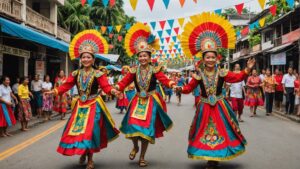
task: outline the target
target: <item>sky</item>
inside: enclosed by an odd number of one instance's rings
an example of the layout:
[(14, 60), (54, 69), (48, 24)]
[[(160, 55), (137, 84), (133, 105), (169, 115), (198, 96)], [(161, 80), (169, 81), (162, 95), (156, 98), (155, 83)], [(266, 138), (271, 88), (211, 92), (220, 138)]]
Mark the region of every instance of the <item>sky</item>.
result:
[(222, 9), (231, 7), (234, 8), (234, 5), (239, 4), (244, 2), (245, 3), (244, 7), (250, 9), (250, 11), (255, 11), (259, 12), (261, 9), (257, 0), (198, 0), (197, 4), (192, 0), (186, 0), (185, 5), (181, 8), (179, 0), (170, 0), (169, 8), (167, 10), (165, 7), (162, 0), (156, 0), (152, 12), (148, 5), (147, 0), (139, 0), (137, 4), (136, 10), (134, 12), (131, 6), (129, 0), (124, 0), (124, 8), (126, 13), (130, 16), (135, 16), (138, 21), (145, 22), (164, 20), (170, 19), (174, 19), (184, 17), (188, 17), (192, 15), (198, 14), (202, 12), (211, 11), (222, 8)]

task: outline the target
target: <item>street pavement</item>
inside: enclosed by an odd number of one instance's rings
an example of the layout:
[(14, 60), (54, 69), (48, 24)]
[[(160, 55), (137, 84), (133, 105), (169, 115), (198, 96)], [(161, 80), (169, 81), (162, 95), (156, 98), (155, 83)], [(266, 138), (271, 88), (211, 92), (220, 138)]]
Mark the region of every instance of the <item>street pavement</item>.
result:
[[(246, 153), (234, 160), (220, 163), (220, 169), (300, 169), (300, 124), (281, 117), (273, 116), (265, 116), (264, 112), (260, 110), (257, 117), (250, 118), (249, 108), (245, 108), (244, 117), (245, 122), (240, 124), (241, 129), (248, 142)], [(33, 126), (29, 132), (15, 132), (13, 137), (0, 138), (0, 169), (83, 169), (86, 167), (78, 165), (79, 156), (68, 157), (60, 155), (56, 151), (64, 125), (67, 121), (53, 120), (49, 122)], [(156, 140), (155, 144), (149, 146), (146, 159), (149, 163), (148, 169), (204, 169), (206, 162), (188, 159), (186, 151), (188, 143), (187, 139), (189, 127), (195, 112), (193, 107), (194, 99), (192, 95), (183, 95), (183, 99), (182, 105), (177, 106), (175, 102), (175, 97), (172, 98), (172, 102), (168, 105), (168, 112), (174, 123), (173, 127), (169, 132), (165, 133), (165, 137)], [(131, 161), (127, 158), (132, 147), (132, 143), (121, 134), (118, 139), (109, 144), (109, 147), (94, 155), (95, 167), (105, 169), (127, 169), (138, 168), (138, 157), (135, 161)], [(115, 102), (111, 102), (107, 104), (118, 127), (124, 115), (119, 113), (115, 106)]]

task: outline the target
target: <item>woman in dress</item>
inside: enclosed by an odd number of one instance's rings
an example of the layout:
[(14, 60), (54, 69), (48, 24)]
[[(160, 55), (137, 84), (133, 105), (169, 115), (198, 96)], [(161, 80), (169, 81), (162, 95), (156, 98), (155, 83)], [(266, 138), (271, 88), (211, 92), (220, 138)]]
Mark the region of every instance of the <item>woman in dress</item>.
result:
[(296, 76), (296, 80), (294, 81), (295, 91), (295, 97), (296, 95), (295, 100), (295, 105), (297, 105), (297, 114), (295, 115), (300, 116), (300, 77), (298, 73), (294, 76)]
[[(44, 114), (45, 121), (51, 120), (51, 114), (53, 106), (53, 96), (51, 95), (47, 95), (43, 94), (43, 107), (42, 107)], [(43, 93), (51, 91), (52, 87), (52, 83), (50, 81), (50, 76), (48, 75), (46, 75), (44, 81), (42, 85), (42, 91)]]
[[(63, 94), (56, 95), (54, 101), (54, 105), (53, 109), (54, 111), (59, 113), (61, 117), (61, 120), (64, 120), (65, 115), (67, 111), (67, 105), (68, 107), (67, 98), (67, 93), (61, 93)], [(60, 70), (58, 75), (55, 80), (55, 86), (56, 88), (60, 86), (64, 83), (65, 83), (67, 79), (63, 70)]]
[[(123, 114), (123, 110), (125, 110), (126, 112), (129, 103), (129, 99), (127, 98), (126, 91), (128, 91), (128, 86), (121, 95), (120, 98), (117, 99), (116, 104), (116, 108), (120, 110), (120, 114)], [(123, 66), (122, 69), (121, 73), (123, 74), (119, 76), (119, 81), (121, 81), (121, 80), (129, 71), (129, 67), (125, 66)]]
[(95, 59), (95, 53), (106, 53), (108, 50), (108, 45), (107, 43), (100, 33), (95, 30), (86, 30), (76, 35), (70, 45), (70, 58), (79, 58), (82, 65), (80, 69), (73, 71), (64, 83), (50, 92), (46, 92), (46, 94), (51, 94), (60, 95), (68, 91), (75, 85), (77, 86), (79, 92), (79, 96), (74, 106), (70, 117), (67, 123), (57, 150), (61, 154), (69, 156), (76, 155), (81, 155), (79, 162), (83, 165), (86, 161), (86, 156), (88, 159), (86, 169), (94, 169), (93, 154), (106, 147), (109, 141), (111, 141), (118, 136), (119, 131), (115, 127), (114, 122), (103, 100), (98, 93), (98, 86), (102, 88), (102, 90), (108, 94), (118, 94), (118, 92), (108, 84), (108, 79), (104, 73), (96, 69), (94, 65)]
[(213, 13), (204, 13), (202, 14), (191, 17), (191, 21), (185, 27), (181, 39), (182, 48), (188, 58), (202, 54), (203, 65), (198, 76), (195, 74), (189, 84), (182, 87), (178, 87), (175, 89), (184, 93), (189, 93), (199, 85), (200, 85), (201, 94), (200, 102), (198, 103), (194, 119), (190, 128), (189, 136), (188, 157), (194, 159), (208, 160), (208, 164), (207, 168), (213, 168), (217, 167), (219, 161), (230, 160), (242, 154), (245, 150), (246, 141), (241, 132), (239, 126), (236, 116), (229, 103), (222, 94), (223, 85), (227, 82), (232, 83), (238, 82), (244, 80), (249, 72), (255, 64), (254, 58), (247, 61), (247, 68), (239, 73), (234, 73), (227, 70), (221, 69), (218, 66), (218, 55), (217, 48), (234, 48), (235, 42), (235, 32), (232, 25), (222, 17)]
[(128, 55), (132, 57), (135, 53), (138, 57), (139, 66), (131, 69), (129, 73), (116, 85), (116, 88), (122, 91), (134, 81), (137, 93), (130, 103), (126, 114), (122, 122), (120, 130), (125, 134), (126, 138), (131, 139), (133, 143), (133, 148), (129, 156), (130, 160), (134, 160), (140, 149), (138, 143), (140, 139), (141, 143), (141, 152), (138, 166), (143, 167), (147, 166), (147, 161), (145, 160), (145, 156), (147, 149), (149, 143), (154, 144), (156, 138), (163, 136), (163, 132), (169, 130), (172, 125), (172, 121), (167, 114), (166, 106), (165, 102), (156, 89), (157, 80), (167, 87), (172, 87), (176, 84), (171, 81), (165, 76), (161, 70), (161, 67), (155, 67), (151, 65), (151, 53), (153, 49), (158, 46), (158, 41), (151, 34), (150, 28), (141, 23), (137, 23), (131, 27), (131, 28), (126, 35), (125, 40), (125, 47)]
[(26, 131), (29, 130), (28, 125), (28, 123), (32, 116), (32, 112), (30, 102), (30, 96), (33, 97), (32, 93), (29, 90), (28, 83), (29, 85), (29, 79), (28, 77), (24, 77), (20, 79), (21, 84), (18, 87), (18, 95), (20, 100), (19, 101), (19, 109), (18, 120), (20, 121), (21, 125), (21, 129), (22, 131)]
[[(125, 93), (128, 100), (130, 102), (135, 95), (136, 93), (134, 83), (132, 83), (125, 89)], [(130, 67), (128, 66), (124, 66), (123, 65), (122, 70), (124, 70), (124, 73), (121, 74), (124, 74), (124, 77), (128, 72), (129, 74)]]
[(275, 69), (275, 73), (274, 78), (277, 84), (275, 88), (275, 105), (280, 112), (282, 110), (281, 106), (282, 108), (283, 96), (283, 86), (281, 82), (282, 82), (283, 76), (281, 71), (278, 70), (280, 69)]
[(270, 69), (266, 69), (266, 74), (264, 79), (263, 84), (262, 84), (265, 95), (266, 107), (266, 115), (269, 116), (272, 112), (273, 108), (273, 104), (275, 89), (276, 83), (277, 85), (276, 81), (272, 75)]
[(258, 106), (263, 106), (264, 104), (263, 96), (260, 88), (262, 84), (262, 83), (258, 75), (257, 76), (257, 71), (254, 69), (253, 69), (250, 78), (249, 76), (246, 85), (247, 88), (246, 93), (245, 105), (248, 106), (250, 106), (250, 110), (251, 114), (250, 117), (254, 117), (256, 115), (256, 111)]
[(12, 90), (9, 85), (10, 84), (10, 80), (9, 77), (5, 76), (1, 79), (2, 83), (0, 86), (0, 137), (13, 136), (7, 132), (7, 128), (12, 126), (16, 124), (16, 121), (12, 107), (13, 106), (12, 99), (13, 98), (15, 102), (15, 104), (18, 104), (18, 100), (17, 99), (12, 92)]

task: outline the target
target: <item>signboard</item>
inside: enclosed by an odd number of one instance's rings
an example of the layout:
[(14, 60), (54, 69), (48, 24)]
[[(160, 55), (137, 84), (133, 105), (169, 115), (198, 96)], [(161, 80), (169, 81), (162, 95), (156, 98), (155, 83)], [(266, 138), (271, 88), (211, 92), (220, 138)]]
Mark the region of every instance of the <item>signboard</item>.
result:
[(29, 58), (30, 56), (30, 51), (25, 50), (12, 47), (4, 45), (0, 45), (0, 50), (1, 50), (3, 54), (7, 54), (21, 57)]
[(45, 72), (45, 62), (43, 61), (38, 60), (36, 61), (35, 62), (35, 74), (36, 74), (40, 75), (40, 79), (42, 80), (44, 76)]
[(271, 65), (286, 65), (286, 52), (280, 52), (282, 53), (272, 54), (271, 55)]

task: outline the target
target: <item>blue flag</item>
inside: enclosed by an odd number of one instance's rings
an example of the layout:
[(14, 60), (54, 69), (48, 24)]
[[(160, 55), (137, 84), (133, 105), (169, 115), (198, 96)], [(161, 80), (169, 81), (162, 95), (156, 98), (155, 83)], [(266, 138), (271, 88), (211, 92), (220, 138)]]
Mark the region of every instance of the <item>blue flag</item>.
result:
[(293, 8), (295, 3), (295, 1), (293, 0), (286, 0), (286, 1), (290, 8)]
[(161, 39), (162, 37), (163, 31), (157, 31), (158, 34)]
[(150, 24), (153, 30), (155, 30), (156, 24), (156, 22), (150, 22)]
[(172, 20), (168, 20), (169, 25), (171, 29), (173, 28), (174, 20), (175, 19), (170, 19)]
[(165, 4), (166, 9), (168, 9), (169, 4), (170, 0), (163, 0), (164, 6)]
[(95, 0), (88, 0), (88, 3), (91, 7), (92, 5), (94, 1)]
[[(106, 7), (108, 6), (109, 0), (102, 0), (103, 5)], [(93, 1), (95, 0), (91, 0)]]
[(113, 26), (108, 26), (108, 30), (110, 34), (113, 29)]
[(216, 9), (214, 12), (219, 15), (221, 15), (222, 11), (222, 9)]
[(130, 29), (131, 25), (132, 24), (128, 23), (125, 25), (125, 29), (128, 30)]
[(167, 29), (166, 31), (168, 34), (170, 36), (172, 32), (172, 29)]

